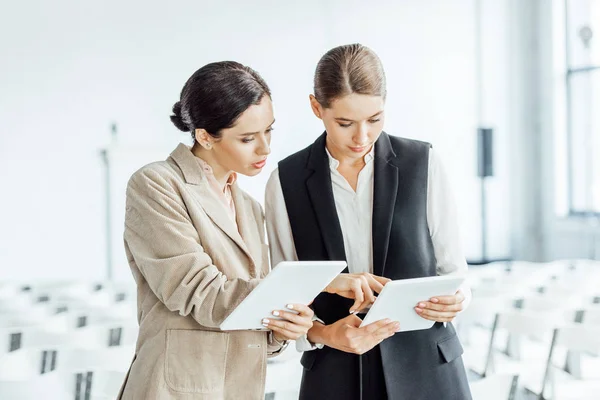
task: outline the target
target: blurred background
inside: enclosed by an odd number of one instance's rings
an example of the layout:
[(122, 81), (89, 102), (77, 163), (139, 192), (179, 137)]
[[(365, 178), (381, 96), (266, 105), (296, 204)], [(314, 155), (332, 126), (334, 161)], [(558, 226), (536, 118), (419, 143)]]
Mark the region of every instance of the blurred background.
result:
[[(168, 117), (187, 78), (204, 63), (234, 59), (257, 70), (272, 88), (276, 119), (270, 162), (259, 177), (240, 180), (243, 188), (263, 203), (265, 183), (278, 160), (312, 143), (324, 128), (308, 107), (314, 69), (323, 52), (338, 45), (359, 42), (372, 48), (381, 58), (387, 74), (386, 132), (431, 142), (440, 154), (453, 185), (474, 293), (472, 307), (457, 321), (475, 397), (491, 400), (541, 395), (547, 398), (600, 399), (590, 388), (600, 385), (597, 331), (600, 290), (600, 214), (600, 0), (385, 0), (223, 1), (114, 1), (91, 2), (26, 0), (0, 3), (0, 175), (3, 185), (0, 208), (0, 399), (39, 398), (36, 389), (51, 399), (114, 398), (132, 356), (136, 337), (135, 286), (122, 246), (125, 188), (129, 175), (146, 163), (165, 159), (178, 142), (191, 143), (191, 138), (174, 127)], [(268, 367), (267, 398), (294, 398), (301, 371), (296, 351), (290, 349)]]

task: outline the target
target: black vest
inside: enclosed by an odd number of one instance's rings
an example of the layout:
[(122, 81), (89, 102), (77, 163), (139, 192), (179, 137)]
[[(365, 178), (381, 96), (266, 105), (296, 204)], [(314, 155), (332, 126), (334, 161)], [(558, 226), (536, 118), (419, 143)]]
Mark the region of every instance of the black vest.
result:
[[(374, 274), (395, 280), (436, 275), (436, 261), (427, 221), (428, 168), (430, 143), (390, 136), (383, 132), (375, 144), (373, 224), (372, 229)], [(279, 175), (297, 254), (299, 260), (346, 260), (343, 238), (335, 206), (328, 157), (325, 150), (325, 132), (312, 145), (279, 162)], [(431, 367), (449, 362), (459, 357), (463, 350), (450, 323), (447, 328), (438, 322), (430, 330), (399, 333), (380, 344), (388, 394), (392, 398), (423, 399), (470, 399), (462, 364), (452, 369), (458, 380), (444, 397), (434, 397), (442, 390), (443, 384), (433, 392), (423, 391), (411, 393), (413, 397), (404, 397), (411, 392), (408, 386), (421, 384), (412, 373), (402, 380), (390, 368), (411, 369), (419, 373), (418, 364)], [(313, 302), (314, 313), (328, 325), (347, 316), (353, 301), (336, 295), (322, 293)], [(304, 353), (302, 362), (306, 369), (304, 378), (315, 363), (335, 349), (327, 348)], [(335, 368), (344, 368), (338, 360), (345, 359), (350, 367), (359, 357), (345, 352), (337, 355)], [(314, 381), (327, 380), (327, 373)], [(449, 394), (458, 389), (457, 397)], [(314, 389), (315, 397), (320, 390)], [(440, 342), (445, 344), (438, 348)]]
[[(429, 144), (417, 141), (393, 137), (383, 132), (375, 145), (373, 224), (373, 256), (374, 274), (387, 277), (393, 280), (436, 275), (436, 264), (427, 222), (427, 188)], [(325, 133), (311, 146), (279, 162), (279, 176), (299, 260), (346, 260), (343, 238), (335, 207), (328, 158), (325, 149)], [(336, 295), (321, 294), (314, 302), (315, 313), (328, 324), (347, 316), (353, 302)]]

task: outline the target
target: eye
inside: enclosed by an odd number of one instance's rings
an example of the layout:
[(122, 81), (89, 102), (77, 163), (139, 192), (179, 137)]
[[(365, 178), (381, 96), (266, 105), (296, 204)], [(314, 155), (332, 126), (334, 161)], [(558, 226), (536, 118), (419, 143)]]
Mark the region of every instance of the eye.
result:
[(243, 141), (241, 142), (245, 143), (249, 143), (255, 140), (254, 139), (253, 137), (247, 137), (241, 140)]
[(268, 134), (272, 133), (273, 132), (275, 128), (271, 127), (268, 129), (267, 129), (265, 133)]
[(352, 124), (353, 123), (341, 124), (343, 123), (338, 123), (340, 127), (346, 128), (351, 126)]
[(372, 119), (368, 121), (371, 123), (376, 123), (380, 121), (380, 119)]

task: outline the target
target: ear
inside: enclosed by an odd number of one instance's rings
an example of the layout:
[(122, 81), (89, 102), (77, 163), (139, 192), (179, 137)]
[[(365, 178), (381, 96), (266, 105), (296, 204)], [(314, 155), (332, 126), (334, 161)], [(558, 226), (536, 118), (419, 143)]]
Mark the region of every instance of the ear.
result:
[(311, 108), (313, 112), (317, 118), (322, 119), (323, 112), (323, 108), (314, 95), (310, 94), (309, 97)]
[(204, 129), (199, 128), (195, 130), (195, 138), (198, 143), (204, 148), (208, 150), (212, 149), (213, 140), (210, 134)]

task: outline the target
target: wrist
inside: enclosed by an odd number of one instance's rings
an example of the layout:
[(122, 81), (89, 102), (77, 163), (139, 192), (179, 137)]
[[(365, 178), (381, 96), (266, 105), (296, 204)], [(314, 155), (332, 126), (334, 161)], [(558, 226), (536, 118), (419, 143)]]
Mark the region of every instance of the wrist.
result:
[(272, 335), (273, 339), (280, 344), (284, 344), (287, 340), (287, 339), (279, 334), (280, 333), (273, 332)]
[(287, 348), (289, 344), (289, 340), (282, 338), (277, 337), (275, 333), (271, 331), (269, 334), (268, 340), (268, 344), (271, 346), (275, 346), (278, 348), (275, 350), (271, 350), (268, 352), (269, 356), (273, 356), (277, 355), (281, 353)]
[(317, 343), (324, 344), (328, 343), (327, 342), (327, 326), (318, 321), (314, 321), (313, 326), (307, 333), (307, 340), (313, 344)]

